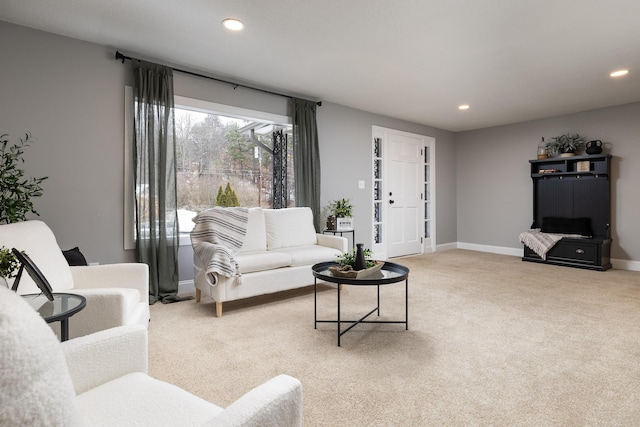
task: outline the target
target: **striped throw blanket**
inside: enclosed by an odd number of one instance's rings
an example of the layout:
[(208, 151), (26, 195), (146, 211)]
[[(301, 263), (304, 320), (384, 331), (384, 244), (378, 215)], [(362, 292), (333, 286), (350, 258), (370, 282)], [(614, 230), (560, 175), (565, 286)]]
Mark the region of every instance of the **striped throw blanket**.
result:
[(558, 241), (565, 237), (574, 238), (585, 238), (585, 236), (573, 234), (544, 233), (538, 228), (536, 228), (520, 234), (519, 238), (520, 242), (529, 247), (544, 260), (546, 260), (546, 254)]
[(241, 280), (239, 266), (234, 257), (242, 246), (246, 232), (248, 219), (248, 209), (237, 207), (229, 208), (216, 207), (200, 212), (194, 219), (195, 225), (190, 235), (195, 256), (194, 261), (205, 270), (208, 281), (214, 286), (217, 282), (217, 274), (228, 278), (237, 276)]

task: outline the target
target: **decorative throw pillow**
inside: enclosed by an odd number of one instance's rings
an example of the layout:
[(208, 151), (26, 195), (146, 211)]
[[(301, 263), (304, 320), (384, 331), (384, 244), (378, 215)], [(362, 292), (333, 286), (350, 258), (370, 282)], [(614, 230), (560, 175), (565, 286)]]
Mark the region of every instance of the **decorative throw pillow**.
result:
[(547, 233), (577, 234), (590, 237), (592, 234), (591, 229), (590, 218), (577, 218), (555, 217), (543, 217), (541, 231)]
[(240, 252), (264, 251), (267, 249), (266, 230), (264, 215), (261, 207), (249, 208), (247, 227), (242, 247), (241, 247)]
[(311, 209), (307, 207), (293, 207), (295, 208), (277, 209), (263, 209), (265, 220), (268, 251), (281, 248), (308, 245), (313, 245), (317, 243), (317, 238), (315, 228), (313, 222), (313, 215)]
[(69, 250), (63, 250), (62, 252), (69, 266), (84, 266), (88, 265), (86, 260), (84, 256), (81, 252), (78, 247), (76, 247)]

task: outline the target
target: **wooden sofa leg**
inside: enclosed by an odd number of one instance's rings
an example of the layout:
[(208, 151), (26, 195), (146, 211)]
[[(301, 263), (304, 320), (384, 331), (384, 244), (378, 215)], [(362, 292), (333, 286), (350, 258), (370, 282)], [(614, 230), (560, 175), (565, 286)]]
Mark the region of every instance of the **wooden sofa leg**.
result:
[(216, 317), (222, 317), (222, 302), (217, 302), (215, 303), (216, 307)]
[(201, 290), (196, 288), (195, 302), (200, 302), (201, 298)]

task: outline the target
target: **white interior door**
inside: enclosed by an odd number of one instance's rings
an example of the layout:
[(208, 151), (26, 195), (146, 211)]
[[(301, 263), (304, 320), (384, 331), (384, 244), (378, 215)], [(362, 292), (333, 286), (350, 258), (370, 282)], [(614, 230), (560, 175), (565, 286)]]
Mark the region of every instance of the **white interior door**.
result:
[(385, 157), (385, 195), (387, 218), (387, 256), (392, 257), (403, 256), (422, 252), (422, 245), (424, 201), (422, 199), (422, 191), (424, 183), (423, 173), (424, 169), (423, 150), (424, 145), (423, 138), (419, 136), (402, 133), (386, 132)]

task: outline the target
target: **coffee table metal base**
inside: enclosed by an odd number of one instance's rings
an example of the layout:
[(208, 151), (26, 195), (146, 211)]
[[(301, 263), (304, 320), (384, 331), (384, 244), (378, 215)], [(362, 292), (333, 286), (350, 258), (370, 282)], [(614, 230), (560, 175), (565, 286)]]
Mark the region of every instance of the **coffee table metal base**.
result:
[[(314, 278), (314, 329), (317, 329), (317, 323), (337, 323), (337, 345), (341, 347), (341, 336), (350, 330), (358, 324), (363, 323), (398, 324), (405, 324), (405, 330), (408, 330), (408, 277), (405, 281), (405, 319), (396, 321), (382, 320), (366, 320), (368, 317), (377, 312), (377, 316), (380, 316), (380, 285), (374, 285), (377, 289), (377, 306), (357, 320), (345, 320), (341, 319), (341, 290), (342, 284), (338, 283), (336, 287), (337, 291), (337, 320), (321, 320), (317, 319), (317, 278)], [(349, 324), (349, 326), (342, 331), (341, 324)]]

